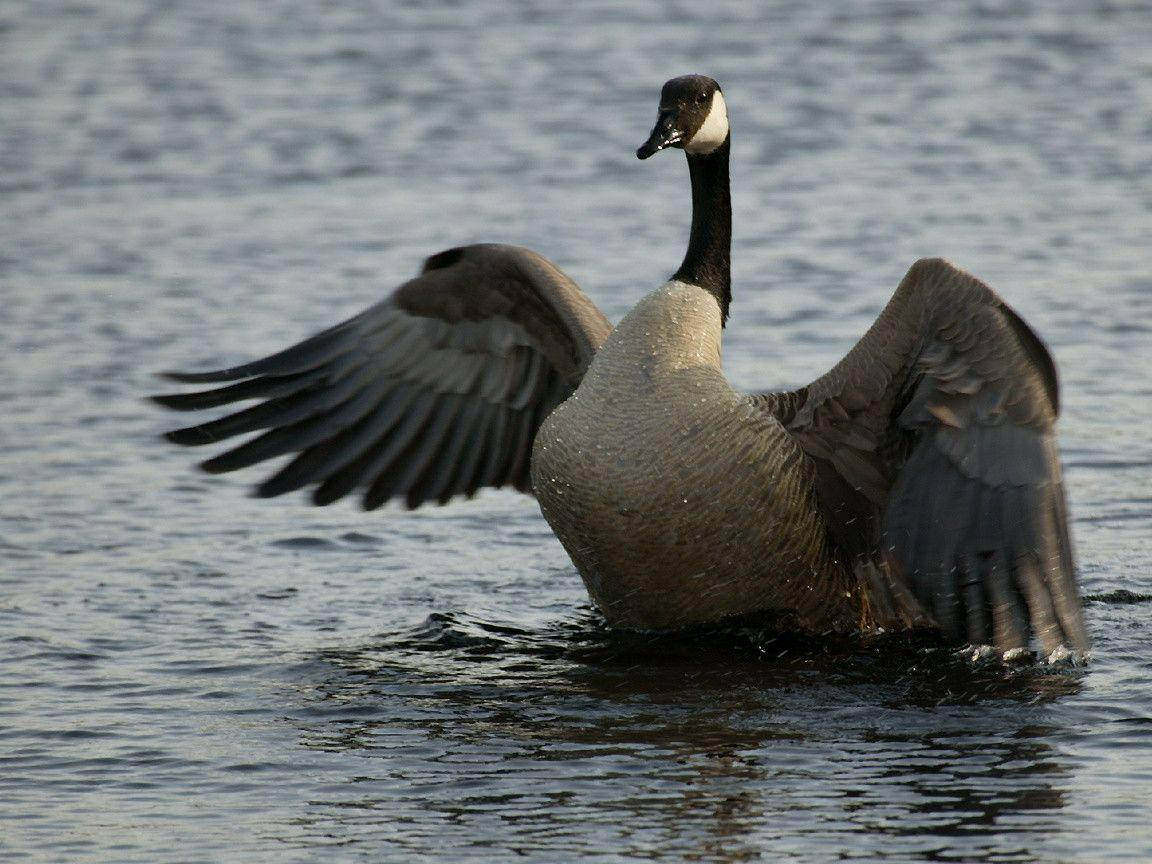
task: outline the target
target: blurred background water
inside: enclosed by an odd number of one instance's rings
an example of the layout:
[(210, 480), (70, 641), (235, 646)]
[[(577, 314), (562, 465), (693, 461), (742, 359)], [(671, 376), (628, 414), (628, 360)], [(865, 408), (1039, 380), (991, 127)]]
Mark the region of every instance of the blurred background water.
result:
[[(0, 13), (0, 857), (13, 861), (121, 862), (300, 861), (1143, 861), (1152, 859), (1152, 491), (1152, 267), (1152, 4), (1098, 0), (917, 2), (576, 3), (196, 0), (7, 0)], [(174, 421), (143, 402), (158, 369), (228, 364), (272, 350), (371, 304), (441, 247), (480, 239), (523, 243), (555, 259), (614, 319), (679, 264), (689, 224), (687, 173), (677, 153), (637, 163), (663, 80), (689, 71), (711, 74), (724, 84), (733, 123), (735, 305), (725, 344), (728, 374), (741, 387), (797, 386), (824, 371), (862, 334), (915, 257), (943, 254), (995, 286), (1048, 340), (1063, 374), (1062, 441), (1095, 660), (1079, 674), (969, 669), (910, 644), (809, 646), (754, 633), (662, 643), (605, 633), (532, 499), (491, 492), (444, 509), (363, 513), (348, 503), (317, 511), (298, 498), (256, 503), (243, 493), (258, 474), (208, 479), (156, 436)]]

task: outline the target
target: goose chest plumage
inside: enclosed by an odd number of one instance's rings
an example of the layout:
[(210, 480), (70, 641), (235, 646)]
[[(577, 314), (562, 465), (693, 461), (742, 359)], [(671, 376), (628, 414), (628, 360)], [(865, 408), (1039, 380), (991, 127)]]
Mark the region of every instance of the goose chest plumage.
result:
[(173, 410), (199, 410), (257, 398), (257, 405), (167, 434), (176, 444), (202, 445), (249, 432), (261, 434), (201, 464), (209, 473), (239, 469), (276, 456), (297, 454), (255, 490), (268, 497), (311, 486), (313, 502), (325, 505), (359, 489), (367, 510), (399, 498), (410, 507), (504, 485), (533, 494), (609, 624), (628, 629), (673, 630), (756, 614), (782, 628), (819, 633), (929, 627), (955, 643), (990, 644), (1007, 653), (1036, 645), (1047, 655), (1087, 649), (1054, 428), (1059, 405), (1055, 365), (1029, 326), (986, 285), (941, 259), (918, 260), (861, 341), (830, 372), (791, 392), (742, 394), (730, 387), (721, 368), (721, 339), (731, 300), (730, 128), (722, 90), (711, 78), (691, 74), (664, 84), (655, 128), (636, 154), (643, 160), (668, 147), (685, 151), (692, 188), (692, 228), (683, 262), (667, 283), (641, 300), (615, 328), (569, 278), (544, 257), (524, 248), (490, 244), (449, 249), (428, 258), (422, 273), (364, 312), (268, 358), (213, 372), (167, 373), (174, 381), (225, 385), (153, 398)]
[(611, 623), (628, 628), (671, 629), (759, 611), (785, 613), (809, 630), (846, 630), (860, 625), (859, 611), (843, 569), (833, 560), (813, 489), (813, 476), (799, 448), (779, 422), (731, 389), (720, 368), (721, 313), (715, 299), (696, 285), (675, 281), (643, 299), (619, 324), (596, 355), (576, 392), (547, 417), (535, 439), (531, 476), (541, 510), (576, 565), (592, 598)]

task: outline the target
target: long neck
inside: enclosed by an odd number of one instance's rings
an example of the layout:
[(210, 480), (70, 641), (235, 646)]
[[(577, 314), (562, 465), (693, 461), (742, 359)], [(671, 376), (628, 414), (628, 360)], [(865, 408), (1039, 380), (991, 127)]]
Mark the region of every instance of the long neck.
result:
[(693, 208), (691, 231), (688, 248), (683, 262), (673, 278), (702, 288), (715, 296), (721, 308), (722, 322), (727, 320), (731, 296), (730, 259), (731, 233), (731, 207), (729, 173), (730, 137), (709, 154), (687, 154), (691, 180)]

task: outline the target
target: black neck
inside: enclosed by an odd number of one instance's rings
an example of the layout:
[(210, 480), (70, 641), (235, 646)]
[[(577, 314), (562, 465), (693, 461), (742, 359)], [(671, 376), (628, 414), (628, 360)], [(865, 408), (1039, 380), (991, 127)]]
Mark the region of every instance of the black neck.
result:
[(717, 298), (722, 314), (722, 323), (727, 321), (731, 296), (730, 259), (731, 233), (731, 207), (729, 173), (730, 136), (718, 148), (707, 154), (686, 154), (690, 171), (693, 208), (690, 240), (684, 260), (673, 278), (702, 288)]

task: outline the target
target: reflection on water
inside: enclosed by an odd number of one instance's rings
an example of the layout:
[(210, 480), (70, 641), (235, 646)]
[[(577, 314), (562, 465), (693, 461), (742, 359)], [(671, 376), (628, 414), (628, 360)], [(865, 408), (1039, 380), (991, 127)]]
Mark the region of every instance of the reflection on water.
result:
[[(304, 747), (363, 756), (363, 767), (351, 782), (312, 802), (304, 823), (312, 833), (387, 835), (416, 855), (481, 836), (492, 855), (516, 853), (515, 844), (530, 843), (534, 852), (639, 855), (658, 837), (661, 855), (713, 861), (751, 861), (771, 847), (817, 857), (852, 847), (868, 859), (919, 852), (926, 860), (1027, 861), (1038, 838), (1046, 848), (1060, 830), (1070, 767), (1054, 744), (1048, 704), (1080, 691), (1082, 671), (973, 665), (931, 642), (907, 637), (815, 643), (746, 629), (674, 639), (609, 633), (592, 616), (536, 633), (466, 616), (436, 614), (415, 630), (322, 655), (331, 670), (316, 683), (296, 718)], [(397, 841), (395, 827), (416, 811), (423, 815)], [(516, 826), (514, 843), (504, 846), (498, 825)]]

